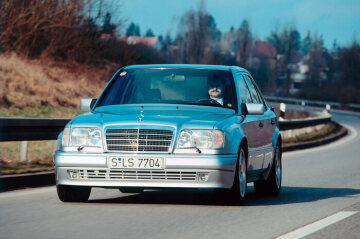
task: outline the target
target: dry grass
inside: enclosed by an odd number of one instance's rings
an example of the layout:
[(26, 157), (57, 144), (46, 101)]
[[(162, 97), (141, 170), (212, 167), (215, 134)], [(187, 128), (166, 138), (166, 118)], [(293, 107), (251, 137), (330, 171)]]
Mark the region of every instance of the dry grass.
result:
[(80, 101), (81, 98), (96, 98), (104, 87), (110, 77), (109, 70), (86, 66), (75, 63), (61, 63), (46, 59), (34, 60), (23, 59), (15, 54), (2, 54), (0, 57), (0, 116), (41, 116), (37, 112), (42, 111), (50, 117), (52, 111), (56, 116), (61, 117), (61, 111), (67, 116), (76, 113), (75, 109), (79, 109)]
[[(297, 119), (302, 119), (310, 117), (312, 117), (312, 116), (309, 112), (305, 111), (297, 111), (287, 110), (285, 114), (285, 118), (286, 120)], [(277, 117), (280, 117), (280, 111), (277, 107), (275, 110)]]
[(309, 133), (305, 133), (298, 136), (287, 139), (284, 139), (283, 144), (286, 145), (296, 144), (324, 139), (324, 138), (332, 136), (336, 134), (341, 131), (343, 127), (335, 122), (330, 122), (325, 124), (323, 128), (319, 130), (314, 130), (313, 132)]
[[(0, 117), (57, 117), (61, 118), (66, 117), (74, 117), (80, 113), (79, 108), (81, 98), (96, 98), (100, 93), (111, 76), (108, 69), (101, 69), (94, 67), (81, 65), (76, 63), (62, 62), (56, 62), (45, 58), (34, 60), (24, 59), (15, 54), (0, 54)], [(45, 171), (53, 169), (52, 155), (52, 141), (32, 141), (28, 143), (27, 162), (19, 162), (19, 142), (0, 142), (0, 174), (6, 174), (32, 172)]]

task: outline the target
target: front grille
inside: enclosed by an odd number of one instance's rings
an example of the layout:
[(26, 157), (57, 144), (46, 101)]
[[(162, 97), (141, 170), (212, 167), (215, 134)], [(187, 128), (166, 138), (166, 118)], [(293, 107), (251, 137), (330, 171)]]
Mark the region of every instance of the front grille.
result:
[(106, 139), (107, 149), (111, 151), (141, 152), (168, 152), (172, 141), (173, 134), (172, 130), (146, 129), (106, 129)]
[(109, 170), (110, 169), (100, 170), (93, 169), (91, 170), (79, 170), (79, 179), (93, 179), (122, 180), (134, 180), (157, 181), (196, 181), (197, 177), (197, 172), (171, 171), (147, 171), (143, 170), (133, 171), (113, 169)]

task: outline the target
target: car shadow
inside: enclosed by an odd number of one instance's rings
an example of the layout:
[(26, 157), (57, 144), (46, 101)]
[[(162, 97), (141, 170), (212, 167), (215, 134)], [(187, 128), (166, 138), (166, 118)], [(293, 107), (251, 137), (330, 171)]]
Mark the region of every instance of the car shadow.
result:
[[(165, 191), (161, 190), (157, 191), (146, 191), (140, 194), (123, 194), (119, 192), (120, 197), (109, 199), (100, 199), (90, 200), (87, 202), (97, 204), (101, 203), (108, 204), (130, 204), (137, 205), (142, 204), (146, 205), (151, 204), (174, 205), (179, 205), (230, 206), (236, 205), (233, 201), (222, 194), (211, 190), (173, 190)], [(327, 188), (305, 187), (291, 187), (287, 186), (282, 188), (282, 191), (278, 197), (263, 196), (256, 194), (252, 186), (248, 188), (247, 200), (241, 206), (256, 206), (279, 205), (312, 202), (325, 199), (334, 198), (351, 197), (360, 194), (360, 189), (344, 188)]]

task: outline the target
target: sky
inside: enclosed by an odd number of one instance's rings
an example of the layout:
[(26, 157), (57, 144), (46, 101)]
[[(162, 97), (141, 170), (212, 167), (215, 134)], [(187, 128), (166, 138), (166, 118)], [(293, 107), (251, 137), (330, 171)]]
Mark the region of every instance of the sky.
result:
[[(323, 37), (325, 46), (331, 48), (334, 38), (342, 46), (347, 46), (351, 44), (355, 38), (360, 41), (360, 0), (248, 0), (204, 0), (206, 9), (214, 18), (219, 29), (223, 32), (229, 31), (231, 26), (238, 28), (244, 19), (249, 20), (252, 32), (257, 37), (264, 40), (276, 25), (292, 24), (296, 26), (302, 38), (303, 37), (308, 29), (313, 35), (316, 32)], [(173, 36), (177, 34), (179, 21), (182, 15), (187, 11), (195, 8), (199, 5), (199, 0), (122, 0), (111, 3), (115, 5), (120, 17), (127, 20), (125, 27), (132, 21), (139, 25), (143, 35), (149, 27), (151, 28), (155, 35), (165, 35), (169, 33)]]

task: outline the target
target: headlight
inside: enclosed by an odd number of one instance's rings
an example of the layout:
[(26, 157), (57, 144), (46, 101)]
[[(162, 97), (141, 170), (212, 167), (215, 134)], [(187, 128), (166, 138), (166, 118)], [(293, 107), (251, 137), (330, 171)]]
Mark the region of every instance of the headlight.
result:
[(193, 148), (195, 147), (201, 149), (219, 149), (224, 147), (224, 135), (223, 131), (217, 130), (182, 130), (180, 134), (179, 138), (177, 142), (177, 148)]
[(93, 128), (77, 127), (75, 128), (65, 128), (63, 133), (62, 140), (62, 146), (76, 147), (80, 146), (89, 147), (102, 147), (102, 143), (101, 132), (98, 128)]

